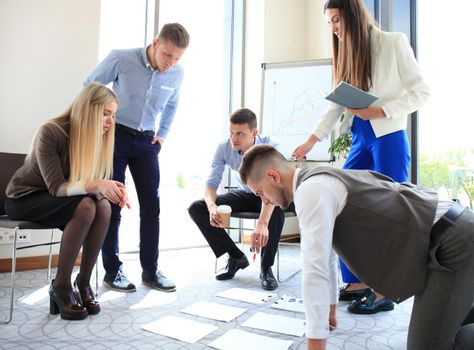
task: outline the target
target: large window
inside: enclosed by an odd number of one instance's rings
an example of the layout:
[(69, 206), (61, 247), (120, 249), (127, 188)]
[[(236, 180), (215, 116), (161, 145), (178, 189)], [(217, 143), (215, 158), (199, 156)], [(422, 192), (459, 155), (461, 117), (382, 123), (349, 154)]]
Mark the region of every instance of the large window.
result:
[(181, 62), (185, 70), (185, 77), (181, 90), (179, 107), (170, 133), (162, 148), (160, 162), (162, 176), (160, 189), (161, 203), (161, 248), (204, 244), (204, 238), (189, 217), (187, 210), (192, 201), (202, 198), (205, 183), (216, 146), (227, 134), (229, 111), (229, 76), (228, 72), (230, 41), (226, 36), (230, 31), (231, 17), (226, 6), (227, 1), (217, 0), (196, 1), (180, 0), (159, 0), (159, 26), (169, 22), (178, 22), (184, 25), (190, 34), (191, 42)]
[(472, 134), (474, 124), (470, 104), (473, 90), (469, 88), (474, 78), (472, 64), (474, 57), (469, 39), (472, 28), (469, 15), (474, 9), (474, 3), (466, 0), (457, 3), (456, 10), (451, 13), (446, 12), (446, 2), (418, 0), (418, 56), (421, 67), (432, 89), (432, 95), (424, 107), (420, 110), (419, 127), (419, 184), (437, 190), (442, 198), (459, 198), (463, 204), (472, 206), (474, 198), (474, 144)]
[[(232, 74), (238, 75), (239, 70), (230, 68), (239, 66), (238, 57), (238, 46), (233, 46), (233, 38), (242, 31), (234, 17), (234, 5), (240, 1), (206, 0), (200, 1), (178, 0), (119, 0), (101, 0), (101, 29), (100, 52), (101, 60), (113, 48), (141, 47), (150, 44), (154, 36), (152, 28), (160, 29), (163, 24), (171, 22), (179, 22), (189, 31), (191, 39), (190, 43), (180, 63), (184, 66), (185, 76), (181, 89), (178, 110), (170, 132), (164, 143), (159, 157), (161, 174), (160, 195), (161, 199), (160, 232), (160, 249), (206, 245), (205, 240), (187, 213), (187, 207), (195, 200), (202, 198), (205, 184), (213, 154), (218, 143), (227, 137), (228, 119), (230, 110), (239, 107), (239, 81), (230, 82)], [(132, 179), (128, 171), (126, 183), (131, 198), (132, 210), (123, 210), (120, 232), (120, 252), (137, 251), (139, 239), (139, 207)], [(154, 4), (159, 4), (159, 8), (155, 9)], [(235, 91), (231, 95), (231, 86)], [(237, 11), (238, 16), (242, 16), (241, 12)]]

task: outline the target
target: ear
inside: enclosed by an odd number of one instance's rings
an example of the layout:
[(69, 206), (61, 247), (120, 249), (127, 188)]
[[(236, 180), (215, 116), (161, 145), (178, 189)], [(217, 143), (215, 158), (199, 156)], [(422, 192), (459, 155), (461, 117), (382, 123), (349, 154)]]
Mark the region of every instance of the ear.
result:
[(158, 38), (154, 38), (156, 39), (153, 39), (152, 44), (153, 48), (157, 49), (156, 48), (159, 44), (160, 43)]
[(272, 182), (279, 183), (281, 183), (281, 177), (278, 171), (273, 169), (268, 169), (266, 172), (266, 176), (270, 178)]
[(259, 133), (257, 128), (255, 128), (252, 132), (252, 136), (254, 137), (258, 135)]

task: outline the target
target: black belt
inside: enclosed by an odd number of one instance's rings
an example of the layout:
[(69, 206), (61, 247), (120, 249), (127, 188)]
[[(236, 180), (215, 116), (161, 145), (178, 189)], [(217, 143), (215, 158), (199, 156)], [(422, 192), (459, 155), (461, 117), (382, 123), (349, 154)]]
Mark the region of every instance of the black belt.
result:
[(148, 130), (140, 131), (126, 126), (121, 124), (116, 124), (116, 129), (118, 129), (126, 133), (136, 136), (154, 136), (155, 134), (156, 133), (152, 130)]
[(441, 234), (447, 230), (450, 227), (454, 225), (456, 221), (466, 208), (456, 201), (454, 201), (452, 206), (449, 209), (433, 226), (431, 232), (431, 241), (433, 242), (437, 240)]

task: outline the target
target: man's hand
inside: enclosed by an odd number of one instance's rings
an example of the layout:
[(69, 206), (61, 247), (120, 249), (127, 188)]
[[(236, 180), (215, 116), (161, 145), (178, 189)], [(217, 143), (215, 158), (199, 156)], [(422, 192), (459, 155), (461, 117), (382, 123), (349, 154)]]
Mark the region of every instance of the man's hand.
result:
[(222, 219), (217, 210), (218, 206), (215, 204), (208, 208), (209, 211), (210, 225), (214, 227), (222, 228), (223, 223)]
[(161, 146), (162, 144), (163, 146), (164, 140), (164, 139), (158, 136), (154, 136), (154, 137), (151, 142), (151, 144), (156, 144), (154, 143), (159, 142)]
[(336, 311), (336, 306), (335, 304), (331, 304), (330, 306), (329, 321), (329, 330), (331, 331), (335, 330), (337, 326)]
[(252, 234), (251, 233), (252, 244), (251, 246), (252, 252), (259, 253), (261, 248), (262, 247), (266, 246), (268, 242), (269, 233), (268, 228), (268, 224), (265, 222), (258, 220), (255, 228)]
[(307, 350), (326, 350), (326, 339), (314, 339), (308, 338), (307, 341)]

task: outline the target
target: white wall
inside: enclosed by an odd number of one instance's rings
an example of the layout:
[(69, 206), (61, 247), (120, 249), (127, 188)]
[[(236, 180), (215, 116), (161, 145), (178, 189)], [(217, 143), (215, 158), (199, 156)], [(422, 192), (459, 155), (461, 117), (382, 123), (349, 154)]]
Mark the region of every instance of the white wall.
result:
[(260, 111), (261, 80), (262, 72), (261, 67), (262, 63), (295, 61), (331, 58), (331, 42), (330, 30), (324, 17), (323, 8), (325, 0), (247, 0), (246, 4), (245, 41), (245, 85), (244, 106), (255, 111)]
[(47, 119), (51, 118), (65, 110), (82, 86), (82, 82), (90, 71), (97, 63), (98, 52), (99, 14), (100, 0), (0, 0), (0, 96), (1, 100), (0, 107), (0, 151), (27, 153), (36, 129)]
[[(99, 20), (100, 0), (0, 0), (0, 152), (27, 153), (36, 130), (45, 121), (63, 112), (82, 87), (82, 82), (98, 61)], [(9, 258), (11, 254), (11, 245), (0, 245), (0, 258)], [(32, 256), (45, 254), (44, 249), (40, 251), (34, 249), (24, 253)], [(38, 235), (34, 234), (34, 242), (38, 241)], [(43, 241), (48, 235), (40, 234)]]

